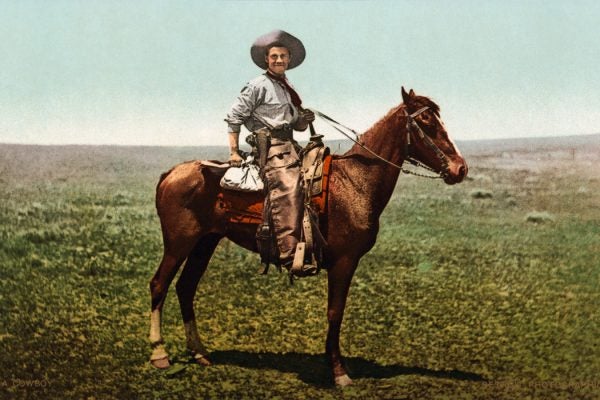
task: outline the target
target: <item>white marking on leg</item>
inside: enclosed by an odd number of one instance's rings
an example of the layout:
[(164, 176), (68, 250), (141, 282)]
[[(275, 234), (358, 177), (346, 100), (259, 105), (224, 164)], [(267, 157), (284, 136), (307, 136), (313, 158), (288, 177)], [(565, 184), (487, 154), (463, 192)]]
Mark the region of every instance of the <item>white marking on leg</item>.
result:
[(152, 311), (151, 316), (151, 325), (149, 339), (153, 348), (150, 360), (153, 362), (159, 360), (165, 360), (161, 363), (153, 364), (159, 368), (165, 368), (169, 366), (168, 359), (168, 353), (167, 353), (163, 343), (163, 339), (161, 335), (161, 325), (162, 313), (160, 307)]
[(151, 323), (149, 339), (153, 345), (158, 344), (163, 342), (163, 339), (161, 335), (161, 325), (162, 313), (160, 308), (156, 308), (158, 309), (153, 310), (151, 314)]
[(168, 358), (168, 354), (163, 344), (159, 344), (153, 349), (150, 360), (152, 361), (166, 359)]
[(347, 374), (346, 374), (336, 377), (335, 378), (335, 384), (338, 386), (343, 387), (351, 385), (353, 383), (352, 381)]

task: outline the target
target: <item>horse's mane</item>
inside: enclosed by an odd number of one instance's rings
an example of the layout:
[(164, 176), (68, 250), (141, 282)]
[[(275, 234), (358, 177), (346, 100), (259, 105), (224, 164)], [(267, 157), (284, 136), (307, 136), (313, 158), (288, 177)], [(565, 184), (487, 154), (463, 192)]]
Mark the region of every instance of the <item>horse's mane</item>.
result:
[[(373, 139), (378, 136), (380, 132), (388, 131), (393, 127), (392, 122), (393, 122), (395, 113), (404, 105), (402, 104), (399, 106), (397, 106), (391, 109), (380, 119), (362, 134), (359, 137), (359, 142), (368, 147), (369, 147)], [(344, 155), (344, 157), (353, 157), (362, 153), (361, 147), (357, 144), (354, 144)]]
[[(386, 132), (393, 131), (398, 125), (399, 121), (398, 114), (402, 109), (406, 109), (407, 107), (403, 102), (401, 104), (390, 109), (387, 113), (360, 136), (360, 142), (365, 146), (369, 147), (373, 140), (379, 136), (381, 132)], [(438, 117), (440, 112), (440, 107), (428, 97), (424, 96), (415, 96), (414, 103), (410, 106), (415, 109), (410, 111), (414, 111), (427, 105)], [(348, 157), (352, 157), (358, 154), (362, 153), (360, 145), (355, 144), (347, 152), (343, 154), (344, 158)]]

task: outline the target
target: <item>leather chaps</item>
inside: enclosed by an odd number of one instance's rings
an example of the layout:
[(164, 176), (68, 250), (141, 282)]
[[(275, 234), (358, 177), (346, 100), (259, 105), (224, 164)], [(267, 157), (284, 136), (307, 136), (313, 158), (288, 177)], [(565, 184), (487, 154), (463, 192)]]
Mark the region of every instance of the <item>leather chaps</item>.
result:
[(303, 192), (300, 169), (301, 163), (296, 145), (293, 141), (271, 138), (271, 141), (264, 169), (264, 176), (266, 180), (268, 192), (265, 201), (263, 212), (263, 220), (269, 217), (269, 212), (279, 254), (279, 261), (284, 266), (292, 263), (297, 244), (301, 240), (302, 230), (302, 221), (304, 213)]

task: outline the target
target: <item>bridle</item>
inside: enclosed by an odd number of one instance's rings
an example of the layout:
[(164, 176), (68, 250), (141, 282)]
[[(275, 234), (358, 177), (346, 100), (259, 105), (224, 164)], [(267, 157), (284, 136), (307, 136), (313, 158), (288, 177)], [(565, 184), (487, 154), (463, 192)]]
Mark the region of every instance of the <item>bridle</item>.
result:
[[(331, 126), (350, 140), (371, 154), (378, 159), (396, 168), (404, 173), (431, 179), (445, 179), (449, 173), (448, 169), (449, 163), (448, 158), (431, 139), (425, 134), (415, 118), (430, 108), (426, 106), (409, 115), (405, 108), (401, 108), (407, 121), (406, 126), (407, 134), (404, 151), (404, 159), (415, 166), (420, 167), (437, 174), (434, 176), (421, 174), (404, 168), (404, 167), (382, 157), (370, 149), (360, 142), (361, 136), (354, 130), (338, 122), (317, 110), (311, 109), (310, 110), (327, 122)], [(418, 160), (413, 157), (410, 150), (412, 146), (411, 138), (416, 142), (414, 130), (416, 131), (419, 139), (437, 155), (441, 165), (441, 171), (437, 171)], [(351, 132), (355, 135), (356, 139), (353, 138), (341, 129), (340, 127), (345, 129)]]
[[(439, 175), (431, 178), (446, 178), (449, 172), (448, 170), (449, 162), (448, 158), (422, 129), (415, 119), (420, 114), (429, 109), (429, 107), (425, 106), (409, 115), (405, 108), (402, 109), (407, 121), (406, 126), (407, 134), (404, 154), (405, 160), (416, 166), (423, 168), (435, 173)], [(440, 162), (441, 167), (441, 171), (438, 172), (413, 157), (410, 153), (411, 141), (411, 137), (414, 137), (414, 133), (415, 129), (418, 134), (419, 139), (428, 147), (432, 150)]]

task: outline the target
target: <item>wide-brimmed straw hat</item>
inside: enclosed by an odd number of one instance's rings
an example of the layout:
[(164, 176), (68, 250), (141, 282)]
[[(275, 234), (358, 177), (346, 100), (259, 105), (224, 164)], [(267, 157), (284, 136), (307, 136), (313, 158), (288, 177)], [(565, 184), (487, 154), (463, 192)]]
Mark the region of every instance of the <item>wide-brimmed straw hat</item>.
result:
[(274, 43), (280, 43), (289, 50), (291, 57), (288, 67), (288, 69), (294, 68), (301, 64), (304, 60), (306, 53), (304, 46), (300, 40), (287, 32), (280, 30), (275, 30), (257, 38), (251, 48), (251, 57), (255, 64), (262, 69), (268, 69), (268, 65), (265, 60), (267, 48)]

